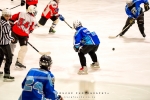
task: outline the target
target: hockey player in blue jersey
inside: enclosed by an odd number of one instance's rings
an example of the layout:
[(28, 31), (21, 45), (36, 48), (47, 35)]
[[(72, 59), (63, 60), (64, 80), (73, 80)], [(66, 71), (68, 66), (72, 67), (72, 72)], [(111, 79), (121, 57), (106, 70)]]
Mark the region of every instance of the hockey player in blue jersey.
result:
[(19, 99), (20, 100), (63, 100), (63, 98), (59, 95), (57, 95), (57, 93), (54, 89), (54, 76), (51, 72), (50, 69), (52, 62), (51, 57), (49, 56), (44, 55), (42, 56), (41, 57), (39, 63), (40, 64), (40, 68), (34, 68), (30, 69), (25, 78), (22, 84), (22, 88), (23, 90), (21, 95)]
[(79, 20), (75, 20), (73, 23), (73, 26), (76, 30), (76, 32), (74, 36), (74, 50), (79, 53), (78, 54), (80, 60), (81, 68), (79, 70), (78, 74), (88, 74), (87, 70), (86, 61), (85, 54), (87, 54), (87, 52), (90, 56), (93, 62), (91, 65), (91, 68), (100, 68), (99, 63), (97, 59), (97, 56), (95, 52), (96, 52), (99, 46), (100, 42), (100, 41), (96, 33), (94, 32), (90, 32), (87, 28), (83, 27), (81, 22)]
[[(127, 18), (125, 26), (123, 28), (124, 31), (119, 35), (122, 36), (123, 36), (128, 29), (135, 23), (135, 19), (137, 19), (137, 21), (138, 27), (143, 37), (146, 37), (144, 30), (144, 16), (143, 9), (139, 6), (143, 3), (144, 3), (144, 7), (145, 11), (148, 11), (149, 9), (149, 4), (148, 0), (127, 0), (127, 2), (125, 3), (127, 3), (125, 7), (126, 14), (128, 15), (128, 18)], [(126, 27), (129, 25), (129, 26), (127, 29)]]

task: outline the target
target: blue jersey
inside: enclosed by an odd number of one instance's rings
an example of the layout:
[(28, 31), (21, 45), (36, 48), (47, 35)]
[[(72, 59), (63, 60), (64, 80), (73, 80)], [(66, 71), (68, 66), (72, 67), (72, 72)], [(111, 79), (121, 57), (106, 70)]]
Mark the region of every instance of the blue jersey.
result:
[(139, 16), (142, 9), (140, 6), (142, 3), (146, 4), (144, 3), (149, 3), (148, 0), (132, 0), (133, 4), (131, 7), (128, 7), (128, 5), (125, 6), (125, 10), (127, 15), (129, 16), (127, 17), (133, 18), (137, 18)]
[(28, 73), (22, 84), (22, 88), (23, 90), (21, 95), (19, 99), (20, 100), (47, 100), (45, 99), (50, 100), (58, 100), (57, 92), (54, 89), (54, 81), (53, 83), (54, 76), (50, 71), (46, 71), (42, 69), (34, 68), (32, 68)]
[(75, 30), (77, 30), (74, 36), (74, 46), (77, 48), (81, 47), (79, 46), (90, 45), (99, 45), (100, 43), (100, 41), (96, 33), (94, 32), (90, 32), (87, 28), (83, 27), (79, 27)]

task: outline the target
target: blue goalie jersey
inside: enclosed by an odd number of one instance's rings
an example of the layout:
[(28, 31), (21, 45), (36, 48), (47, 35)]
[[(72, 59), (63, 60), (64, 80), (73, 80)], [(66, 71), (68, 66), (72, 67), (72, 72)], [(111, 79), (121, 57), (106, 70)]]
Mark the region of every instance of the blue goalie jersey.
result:
[(140, 6), (142, 3), (146, 4), (144, 3), (149, 3), (148, 0), (132, 0), (133, 4), (131, 7), (128, 7), (128, 5), (125, 6), (125, 10), (127, 15), (129, 16), (127, 17), (133, 18), (137, 18), (139, 16), (142, 9)]
[(21, 95), (19, 99), (20, 100), (58, 100), (57, 97), (58, 99), (57, 93), (54, 89), (54, 76), (50, 71), (46, 71), (41, 69), (36, 68), (32, 68), (28, 73), (22, 84), (22, 88), (23, 90)]
[(87, 28), (83, 27), (79, 27), (76, 29), (77, 31), (74, 36), (74, 46), (77, 48), (81, 47), (79, 46), (90, 45), (99, 45), (100, 43), (100, 41), (96, 33), (94, 32), (90, 32)]

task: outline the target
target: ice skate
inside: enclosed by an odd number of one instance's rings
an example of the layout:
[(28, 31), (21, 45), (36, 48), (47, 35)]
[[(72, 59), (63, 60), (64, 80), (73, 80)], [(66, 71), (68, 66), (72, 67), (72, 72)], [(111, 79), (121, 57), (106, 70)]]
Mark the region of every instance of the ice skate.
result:
[(142, 35), (145, 39), (146, 36), (145, 33), (142, 33)]
[(50, 27), (49, 34), (54, 34), (56, 31), (55, 32), (54, 28)]
[(96, 63), (93, 63), (89, 66), (93, 69), (95, 69), (100, 68), (100, 67), (98, 62), (94, 62)]
[(3, 78), (5, 79), (2, 81), (6, 82), (10, 82), (14, 81), (15, 78), (11, 76), (7, 75), (5, 77), (5, 74)]
[(19, 62), (17, 60), (15, 64), (16, 68), (26, 68), (26, 66), (25, 66)]
[(84, 75), (88, 74), (87, 69), (87, 67), (85, 65), (84, 67), (80, 68), (78, 72), (79, 75)]

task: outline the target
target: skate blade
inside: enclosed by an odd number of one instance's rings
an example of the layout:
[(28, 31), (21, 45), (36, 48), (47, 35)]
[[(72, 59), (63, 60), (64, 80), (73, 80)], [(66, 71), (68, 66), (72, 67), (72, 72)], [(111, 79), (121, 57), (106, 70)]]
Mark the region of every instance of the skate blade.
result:
[(92, 69), (99, 69), (101, 67), (99, 66), (91, 66)]
[(16, 65), (14, 69), (17, 70), (24, 70), (25, 68), (17, 66)]
[(110, 36), (107, 38), (114, 39), (118, 37), (115, 36)]
[(83, 72), (85, 73), (78, 72), (79, 75), (87, 75), (89, 73), (85, 72), (87, 73)]
[(6, 79), (4, 78), (3, 82), (13, 82), (15, 80), (13, 79)]
[(50, 36), (51, 35), (55, 34), (55, 32), (49, 32)]

